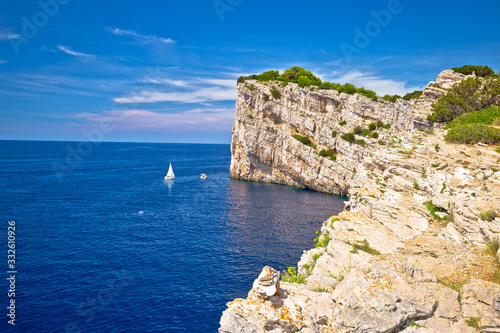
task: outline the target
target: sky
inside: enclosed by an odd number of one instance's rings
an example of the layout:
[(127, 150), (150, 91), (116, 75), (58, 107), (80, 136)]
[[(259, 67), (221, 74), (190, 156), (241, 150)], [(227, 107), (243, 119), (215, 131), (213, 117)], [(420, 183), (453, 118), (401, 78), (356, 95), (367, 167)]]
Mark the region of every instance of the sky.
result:
[(352, 84), (374, 90), (379, 94), (403, 94), (423, 87), (445, 69), (466, 64), (487, 65), (500, 72), (500, 2), (493, 0), (476, 2), (464, 1), (392, 0), (322, 1), (201, 0), (165, 1), (26, 0), (22, 1), (3, 1), (0, 5), (0, 140), (51, 140), (74, 141), (90, 140), (94, 136), (105, 141), (203, 143), (230, 143), (237, 96), (236, 81), (239, 76), (298, 66), (308, 69), (326, 81)]

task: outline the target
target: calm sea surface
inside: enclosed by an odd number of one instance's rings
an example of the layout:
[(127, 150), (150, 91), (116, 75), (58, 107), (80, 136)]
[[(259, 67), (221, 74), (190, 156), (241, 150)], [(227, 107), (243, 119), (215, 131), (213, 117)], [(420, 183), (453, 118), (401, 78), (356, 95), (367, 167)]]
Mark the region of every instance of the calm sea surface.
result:
[[(230, 145), (157, 144), (141, 143), (103, 143), (79, 160), (68, 156), (67, 148), (78, 150), (77, 142), (50, 142), (0, 141), (0, 218), (1, 236), (0, 277), (3, 281), (0, 293), (0, 332), (217, 332), (219, 319), (226, 303), (237, 297), (245, 297), (263, 266), (268, 265), (280, 270), (297, 263), (303, 250), (311, 247), (316, 233), (324, 220), (343, 209), (343, 198), (285, 186), (231, 180), (229, 176)], [(7, 275), (7, 227), (10, 220), (16, 221), (16, 327), (7, 324), (8, 288)], [(170, 184), (163, 181), (171, 161), (177, 178)], [(200, 180), (199, 173), (207, 173), (208, 180)], [(65, 172), (58, 177), (53, 166)]]

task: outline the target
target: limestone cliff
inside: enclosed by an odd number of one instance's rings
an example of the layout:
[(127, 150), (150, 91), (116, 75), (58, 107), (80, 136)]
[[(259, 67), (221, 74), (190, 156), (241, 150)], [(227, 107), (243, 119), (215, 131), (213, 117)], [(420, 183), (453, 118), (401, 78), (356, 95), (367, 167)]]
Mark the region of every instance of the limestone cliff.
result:
[[(443, 96), (452, 85), (464, 79), (464, 75), (447, 70), (425, 88), (422, 97), (416, 100), (380, 103), (363, 96), (299, 87), (291, 82), (285, 87), (271, 82), (266, 84), (249, 80), (239, 84), (236, 117), (233, 129), (231, 175), (236, 178), (301, 186), (324, 192), (346, 194), (350, 197), (343, 212), (325, 222), (321, 230), (321, 242), (316, 249), (305, 251), (298, 266), (298, 273), (306, 278), (306, 284), (280, 283), (274, 296), (261, 296), (252, 289), (247, 299), (239, 299), (230, 303), (221, 320), (221, 332), (474, 332), (477, 326), (485, 332), (500, 332), (500, 286), (487, 281), (499, 281), (499, 265), (494, 256), (485, 253), (486, 244), (493, 245), (500, 232), (500, 218), (481, 219), (481, 213), (487, 211), (500, 212), (500, 155), (490, 147), (446, 144), (441, 128), (427, 123), (426, 118), (432, 111), (432, 102)], [(390, 124), (390, 129), (378, 128), (378, 138), (356, 136), (365, 144), (349, 143), (339, 137), (359, 125), (365, 127), (377, 120)], [(331, 149), (336, 152), (336, 161), (318, 155), (319, 149)], [(312, 144), (308, 146), (293, 138), (295, 134), (309, 138)], [(279, 94), (272, 94), (271, 89), (279, 90)]]

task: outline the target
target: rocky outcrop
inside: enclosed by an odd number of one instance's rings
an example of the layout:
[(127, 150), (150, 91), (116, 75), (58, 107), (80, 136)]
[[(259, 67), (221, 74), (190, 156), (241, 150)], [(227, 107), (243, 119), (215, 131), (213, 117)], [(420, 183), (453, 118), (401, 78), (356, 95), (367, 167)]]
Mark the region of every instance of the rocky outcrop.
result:
[[(500, 154), (488, 146), (447, 144), (443, 137), (444, 131), (426, 122), (433, 100), (441, 95), (432, 89), (426, 89), (420, 100), (377, 103), (363, 96), (339, 94), (335, 91), (317, 91), (288, 84), (285, 88), (273, 83), (267, 85), (248, 80), (238, 86), (237, 114), (233, 130), (231, 175), (237, 178), (301, 186), (325, 192), (347, 194), (349, 198), (344, 211), (323, 223), (317, 248), (304, 252), (298, 266), (298, 273), (306, 278), (306, 284), (282, 283), (271, 296), (261, 290), (261, 282), (256, 282), (247, 299), (240, 299), (230, 302), (221, 319), (221, 332), (474, 332), (477, 326), (484, 332), (500, 332), (499, 287), (494, 282), (500, 278), (500, 266), (491, 249), (486, 253), (486, 244), (493, 248), (494, 240), (500, 236), (500, 217), (482, 220), (480, 213), (489, 210), (500, 211)], [(356, 136), (356, 140), (364, 140), (364, 145), (349, 143), (339, 137), (358, 125), (365, 127), (377, 120), (391, 124), (391, 129), (377, 128), (378, 138)], [(445, 70), (430, 87), (445, 91), (466, 76)], [(336, 161), (318, 155), (319, 149), (331, 149), (336, 152)], [(309, 138), (313, 143), (308, 146), (293, 138), (294, 133)], [(270, 267), (258, 280), (273, 281)], [(282, 96), (270, 97), (270, 88), (279, 90)]]

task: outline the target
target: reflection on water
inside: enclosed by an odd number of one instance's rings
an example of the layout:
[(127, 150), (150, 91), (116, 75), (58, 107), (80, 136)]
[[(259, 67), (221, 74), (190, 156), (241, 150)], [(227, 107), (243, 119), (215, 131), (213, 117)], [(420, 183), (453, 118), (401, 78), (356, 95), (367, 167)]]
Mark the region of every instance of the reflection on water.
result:
[(313, 247), (314, 232), (321, 228), (322, 222), (332, 215), (337, 214), (343, 210), (345, 198), (287, 186), (231, 180), (228, 204), (232, 207), (228, 212), (228, 221), (227, 248), (231, 251), (236, 251), (245, 257), (252, 258), (251, 262), (254, 266), (253, 272), (258, 272), (265, 264), (281, 270), (297, 263), (303, 250), (307, 250)]

